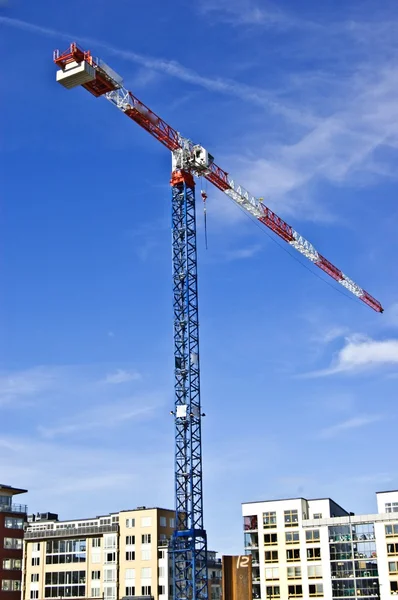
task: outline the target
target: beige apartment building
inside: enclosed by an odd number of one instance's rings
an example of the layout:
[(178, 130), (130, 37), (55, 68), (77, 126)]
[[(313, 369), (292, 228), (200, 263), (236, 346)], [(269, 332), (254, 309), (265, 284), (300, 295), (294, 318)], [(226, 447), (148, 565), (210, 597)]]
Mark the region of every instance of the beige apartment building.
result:
[[(84, 598), (108, 600), (120, 600), (126, 597), (131, 597), (159, 600), (169, 600), (173, 596), (171, 555), (168, 548), (174, 527), (174, 510), (140, 507), (139, 508), (83, 520), (59, 521), (56, 514), (47, 513), (29, 517), (24, 542), (24, 573), (22, 589), (22, 600), (41, 600), (49, 598)], [(218, 600), (221, 596), (221, 562), (214, 551), (208, 551), (209, 600)]]
[(58, 522), (58, 516), (50, 513), (30, 517), (25, 534), (24, 551), (24, 572), (22, 600), (41, 600), (47, 598), (100, 598), (104, 600), (116, 600), (129, 596), (145, 597), (157, 600), (166, 600), (172, 595), (167, 547), (167, 540), (171, 537), (174, 526), (174, 510), (141, 507), (136, 509), (123, 511), (89, 519)]

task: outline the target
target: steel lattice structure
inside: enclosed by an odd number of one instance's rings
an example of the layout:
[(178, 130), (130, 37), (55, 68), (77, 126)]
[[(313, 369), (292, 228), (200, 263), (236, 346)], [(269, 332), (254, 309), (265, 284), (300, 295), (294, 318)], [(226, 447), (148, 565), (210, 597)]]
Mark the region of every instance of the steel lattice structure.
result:
[(172, 542), (174, 582), (174, 599), (195, 598), (202, 600), (207, 599), (207, 542), (203, 524), (202, 467), (200, 382), (197, 271), (196, 226), (195, 203), (195, 184), (191, 173), (183, 171), (174, 171), (172, 179), (172, 239), (173, 273), (174, 337), (175, 376), (175, 474), (176, 526)]
[(201, 417), (199, 347), (198, 293), (194, 175), (204, 177), (253, 217), (257, 219), (282, 239), (376, 312), (384, 312), (381, 304), (316, 250), (314, 246), (264, 204), (231, 178), (228, 173), (215, 164), (212, 156), (202, 147), (185, 138), (124, 87), (122, 78), (104, 63), (73, 43), (65, 52), (54, 51), (54, 62), (58, 66), (57, 81), (69, 89), (80, 85), (96, 97), (104, 97), (126, 115), (151, 134), (172, 152), (172, 235), (175, 383), (175, 406), (173, 411), (175, 426), (175, 489), (176, 525), (172, 541), (174, 600), (207, 600), (207, 541), (203, 519)]

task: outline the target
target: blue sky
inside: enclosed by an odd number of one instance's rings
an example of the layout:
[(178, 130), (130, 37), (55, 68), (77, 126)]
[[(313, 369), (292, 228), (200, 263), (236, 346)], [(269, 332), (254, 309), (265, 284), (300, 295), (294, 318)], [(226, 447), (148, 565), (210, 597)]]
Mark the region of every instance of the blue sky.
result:
[(397, 215), (398, 81), (398, 12), (393, 2), (357, 1), (311, 1), (270, 3), (258, 0), (210, 0), (139, 3), (132, 0), (55, 3), (7, 0), (0, 7), (0, 44), (3, 57), (1, 155), (0, 411), (1, 482), (28, 488), (31, 511), (55, 511), (63, 518), (85, 517), (140, 505), (173, 506), (173, 423), (169, 413), (173, 402), (169, 152), (103, 99), (95, 99), (83, 89), (68, 91), (56, 84), (51, 52), (76, 40), (123, 75), (126, 86), (179, 131), (210, 150), (218, 163), (310, 240), (325, 256), (382, 302), (387, 311), (381, 316), (331, 288), (289, 256), (224, 196), (208, 185), (208, 251), (205, 247), (201, 206), (198, 215), (201, 334), (202, 400), (207, 417), (204, 422), (205, 521), (211, 547), (224, 553), (242, 551), (240, 502), (291, 496), (330, 497), (354, 512), (375, 512), (374, 491), (398, 487), (396, 452), (398, 351)]

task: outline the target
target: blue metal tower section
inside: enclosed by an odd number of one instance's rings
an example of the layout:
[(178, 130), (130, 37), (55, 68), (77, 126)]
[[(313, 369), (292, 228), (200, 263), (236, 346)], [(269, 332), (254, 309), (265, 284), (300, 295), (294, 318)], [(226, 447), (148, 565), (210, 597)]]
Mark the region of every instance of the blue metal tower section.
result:
[(183, 170), (173, 171), (172, 180), (172, 235), (174, 314), (175, 382), (175, 478), (176, 520), (172, 543), (174, 600), (207, 600), (208, 595), (207, 574), (207, 538), (203, 523), (201, 414), (200, 389), (199, 344), (196, 228), (195, 201), (195, 183), (191, 173)]

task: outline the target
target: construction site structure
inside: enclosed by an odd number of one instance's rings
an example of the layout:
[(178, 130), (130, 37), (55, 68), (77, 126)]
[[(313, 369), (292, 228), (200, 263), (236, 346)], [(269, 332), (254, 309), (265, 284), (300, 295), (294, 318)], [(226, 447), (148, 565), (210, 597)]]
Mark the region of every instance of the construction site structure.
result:
[[(253, 196), (214, 162), (214, 157), (202, 146), (194, 143), (174, 129), (124, 87), (122, 78), (104, 62), (74, 43), (64, 52), (55, 51), (53, 58), (58, 68), (56, 80), (67, 89), (81, 86), (95, 96), (105, 98), (169, 149), (172, 154), (171, 194), (172, 198), (172, 249), (173, 271), (174, 339), (175, 404), (173, 413), (175, 425), (175, 494), (176, 526), (172, 540), (174, 600), (205, 600), (207, 596), (207, 573), (206, 569), (207, 539), (203, 519), (202, 462), (200, 377), (196, 227), (195, 202), (195, 177), (203, 177), (227, 195), (239, 206), (266, 226), (282, 239), (376, 312), (384, 312), (381, 304), (316, 250), (314, 246), (266, 206), (261, 199)], [(202, 191), (202, 199), (206, 200), (206, 193)]]

